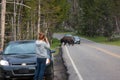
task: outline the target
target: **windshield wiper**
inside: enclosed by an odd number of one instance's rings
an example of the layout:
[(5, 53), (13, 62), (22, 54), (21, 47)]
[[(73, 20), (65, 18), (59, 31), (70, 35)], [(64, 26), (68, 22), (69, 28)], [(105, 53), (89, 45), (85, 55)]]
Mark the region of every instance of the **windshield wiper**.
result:
[(16, 55), (21, 53), (5, 53), (2, 55)]
[(24, 53), (19, 53), (22, 54), (35, 54), (35, 52), (22, 52)]
[(29, 53), (5, 53), (2, 55), (22, 55), (31, 54), (35, 54), (35, 52), (31, 52)]

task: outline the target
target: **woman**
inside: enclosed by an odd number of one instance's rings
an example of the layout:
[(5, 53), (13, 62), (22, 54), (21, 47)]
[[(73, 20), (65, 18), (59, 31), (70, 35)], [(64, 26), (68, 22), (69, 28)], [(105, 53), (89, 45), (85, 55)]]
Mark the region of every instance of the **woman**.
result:
[(44, 73), (46, 65), (46, 61), (49, 57), (48, 53), (47, 52), (47, 51), (50, 47), (48, 40), (43, 33), (39, 33), (39, 38), (40, 39), (36, 40), (36, 49), (37, 61), (37, 65), (35, 73), (34, 80), (43, 80)]

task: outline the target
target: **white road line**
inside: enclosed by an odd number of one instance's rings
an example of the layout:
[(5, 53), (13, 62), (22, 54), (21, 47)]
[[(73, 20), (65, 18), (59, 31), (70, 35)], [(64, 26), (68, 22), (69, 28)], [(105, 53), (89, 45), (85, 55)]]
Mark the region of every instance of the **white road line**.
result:
[(68, 50), (66, 46), (65, 46), (67, 54), (72, 64), (74, 69), (75, 69), (75, 71), (77, 74), (79, 78), (79, 80), (83, 80), (83, 79), (76, 66), (73, 60), (70, 55)]

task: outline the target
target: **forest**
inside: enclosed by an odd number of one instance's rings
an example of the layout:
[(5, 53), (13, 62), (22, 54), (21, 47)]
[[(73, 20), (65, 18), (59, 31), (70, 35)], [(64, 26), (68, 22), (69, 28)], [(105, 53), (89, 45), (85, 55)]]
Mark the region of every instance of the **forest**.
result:
[(71, 9), (71, 14), (69, 16), (68, 25), (69, 23), (71, 27), (75, 30), (77, 30), (77, 33), (82, 34), (88, 36), (94, 37), (95, 36), (104, 36), (110, 38), (112, 36), (120, 36), (120, 9), (119, 11), (120, 7), (120, 0), (71, 0), (72, 10)]
[(1, 36), (0, 34), (1, 43), (0, 43), (2, 46), (4, 42), (7, 42), (11, 40), (17, 40), (32, 39), (36, 39), (39, 32), (45, 32), (47, 36), (51, 39), (51, 35), (55, 32), (71, 31), (76, 33), (77, 34), (93, 37), (96, 36), (104, 36), (108, 38), (108, 40), (119, 39), (120, 39), (120, 0), (0, 0), (0, 10), (1, 16), (0, 21), (1, 23), (0, 28)]

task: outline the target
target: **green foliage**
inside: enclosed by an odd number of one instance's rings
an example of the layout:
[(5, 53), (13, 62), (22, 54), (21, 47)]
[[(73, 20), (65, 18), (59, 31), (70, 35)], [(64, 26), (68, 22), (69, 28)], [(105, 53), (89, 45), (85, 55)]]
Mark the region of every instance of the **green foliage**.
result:
[(30, 7), (31, 8), (24, 7), (22, 13), (23, 11), (24, 18), (26, 21), (29, 20), (31, 20), (31, 16), (35, 16), (31, 14), (33, 14), (37, 13), (35, 12), (37, 9), (37, 1), (33, 0), (29, 0), (28, 2), (28, 0), (24, 0), (24, 4)]
[[(10, 0), (6, 1), (11, 3), (7, 3), (6, 12), (9, 12), (7, 13), (6, 14), (6, 33), (10, 32), (11, 34), (16, 36), (17, 39), (31, 39), (36, 38), (36, 33), (38, 29), (39, 28), (35, 26), (38, 26), (39, 22), (38, 23), (39, 15), (39, 3), (40, 5), (40, 30), (42, 31), (46, 31), (49, 36), (49, 38), (55, 29), (56, 29), (55, 26), (61, 23), (66, 19), (67, 19), (68, 15), (69, 7), (71, 5), (69, 5), (67, 0), (66, 0)], [(14, 10), (15, 9), (16, 14), (14, 17)], [(13, 4), (13, 2), (15, 1), (15, 8)], [(12, 36), (11, 40), (13, 38)], [(25, 34), (27, 35), (24, 35)]]
[[(45, 31), (45, 29), (46, 29), (44, 24), (47, 24), (47, 27), (48, 31), (52, 31), (51, 32), (59, 30), (62, 29), (62, 31), (65, 25), (65, 31), (73, 30), (80, 34), (83, 34), (87, 36), (93, 36), (91, 37), (98, 36), (105, 36), (109, 38), (118, 30), (118, 33), (120, 33), (119, 28), (120, 30), (120, 25), (119, 21), (120, 15), (120, 0), (40, 0), (41, 10), (40, 9), (41, 21), (41, 27), (40, 25), (41, 30)], [(30, 31), (31, 35), (35, 35), (37, 30), (38, 18), (38, 10), (39, 0), (19, 0), (19, 2), (23, 1), (23, 5), (24, 4), (32, 8), (30, 9), (24, 6), (17, 5), (16, 12), (16, 25), (17, 25), (19, 20), (20, 22), (20, 26), (17, 26), (17, 30), (18, 28), (20, 32), (26, 34), (27, 28), (27, 23), (29, 22)], [(8, 12), (12, 12), (10, 14), (8, 13), (6, 15), (6, 22), (7, 24), (8, 22), (6, 31), (12, 31), (12, 29), (10, 29), (12, 25), (11, 23), (12, 23), (11, 19), (15, 16), (13, 15), (14, 9), (14, 5), (8, 4), (7, 5), (7, 12)], [(20, 16), (18, 16), (19, 11), (20, 9)], [(10, 2), (13, 2), (15, 0), (10, 0)], [(118, 26), (117, 24), (118, 22)], [(63, 25), (60, 25), (61, 24)]]
[(41, 9), (42, 13), (44, 16), (47, 22), (53, 23), (57, 23), (61, 22), (65, 19), (67, 18), (67, 14), (69, 9), (69, 4), (68, 6), (67, 0), (48, 0), (44, 1), (46, 0), (41, 0), (42, 5), (41, 3)]
[(54, 38), (52, 40), (51, 48), (55, 49), (56, 48), (60, 46), (60, 41), (58, 39)]
[(107, 0), (103, 0), (105, 1), (101, 0), (97, 1), (98, 0), (93, 0), (89, 1), (85, 0), (84, 3), (85, 5), (82, 6), (83, 12), (84, 12), (83, 17), (83, 21), (82, 19), (83, 25), (82, 25), (83, 27), (81, 29), (82, 33), (88, 36), (92, 36), (99, 35), (99, 32), (101, 32), (101, 29), (107, 30), (105, 34), (107, 35), (105, 36), (109, 36), (111, 32), (109, 32), (111, 31), (107, 32), (108, 30), (106, 29), (111, 29), (112, 24), (111, 26), (110, 21), (111, 18), (110, 15), (111, 15), (110, 13), (109, 4)]
[(58, 26), (59, 24), (63, 22), (63, 21), (67, 19), (68, 15), (69, 7), (70, 6), (67, 1), (68, 0), (41, 0), (41, 15), (42, 13), (41, 18), (42, 16), (41, 21), (43, 21), (43, 25), (42, 28), (45, 28), (44, 21), (47, 25), (47, 29), (48, 28), (50, 32), (56, 31), (56, 29), (57, 29), (61, 26)]
[[(118, 30), (118, 26), (120, 26), (115, 24), (118, 23), (119, 25), (118, 21), (119, 23), (119, 19), (120, 17), (120, 16), (118, 16), (120, 13), (120, 9), (119, 11), (120, 5), (120, 1), (118, 0), (78, 0), (77, 2), (79, 3), (79, 7), (76, 7), (76, 9), (77, 9), (79, 13), (77, 13), (77, 16), (73, 15), (70, 16), (72, 16), (70, 20), (68, 20), (72, 23), (71, 25), (79, 34), (83, 34), (87, 36), (98, 36), (103, 35), (107, 37), (113, 36), (111, 35), (117, 31), (115, 30)], [(71, 0), (71, 2), (73, 2), (76, 0)], [(72, 5), (73, 7), (75, 3), (73, 3)], [(116, 19), (115, 21), (115, 16), (116, 18)], [(116, 20), (118, 20), (117, 22), (116, 22)], [(120, 33), (120, 31), (118, 31), (119, 33)], [(72, 11), (71, 14), (73, 13)], [(71, 8), (73, 8), (72, 6)]]

